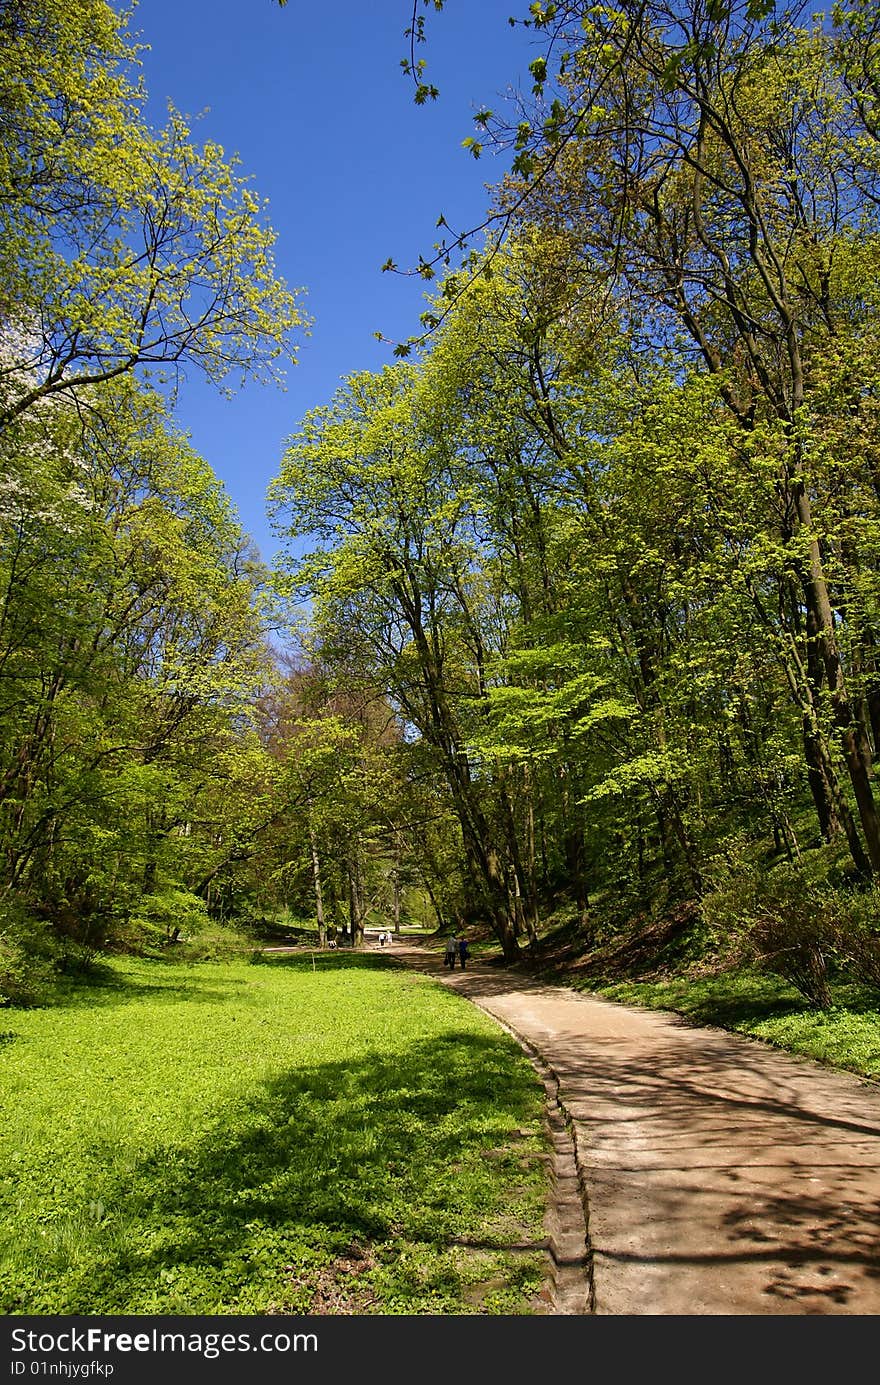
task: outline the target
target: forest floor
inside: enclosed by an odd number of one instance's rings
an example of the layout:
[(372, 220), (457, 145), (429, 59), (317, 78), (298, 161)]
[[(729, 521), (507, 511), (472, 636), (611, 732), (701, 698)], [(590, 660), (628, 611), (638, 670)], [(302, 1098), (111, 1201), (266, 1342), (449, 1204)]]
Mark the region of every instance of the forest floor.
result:
[(880, 1084), (789, 1055), (754, 1039), (692, 1024), (676, 1014), (639, 1009), (534, 980), (520, 970), (473, 958), (465, 971), (445, 969), (441, 952), (403, 938), (382, 950), (400, 963), (431, 974), (497, 1019), (518, 1039), (544, 1078), (556, 1164), (555, 1197), (549, 1224), (556, 1265), (553, 1313), (621, 1315), (880, 1315)]

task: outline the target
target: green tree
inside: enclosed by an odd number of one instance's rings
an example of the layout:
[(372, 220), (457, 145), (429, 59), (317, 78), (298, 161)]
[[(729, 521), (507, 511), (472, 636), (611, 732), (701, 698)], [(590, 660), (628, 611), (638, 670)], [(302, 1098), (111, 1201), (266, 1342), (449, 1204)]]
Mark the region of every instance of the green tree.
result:
[(63, 933), (106, 930), (128, 914), (139, 895), (168, 880), (193, 880), (199, 821), (196, 799), (221, 746), (241, 720), (266, 677), (260, 574), (217, 478), (168, 423), (158, 400), (123, 381), (102, 387), (101, 414), (90, 409), (85, 422), (65, 404), (45, 404), (16, 420), (1, 436), (12, 456), (0, 514), (0, 792), (4, 900), (19, 902)]
[(321, 546), (295, 566), (296, 582), (314, 598), (317, 628), (353, 649), (364, 649), (368, 667), (402, 717), (432, 748), (447, 783), (462, 834), (472, 885), (508, 956), (518, 950), (496, 834), (483, 806), (482, 769), (467, 759), (464, 728), (483, 692), (484, 647), (480, 620), (475, 614), (481, 598), (473, 518), (480, 505), (473, 486), (456, 468), (455, 456), (418, 405), (415, 373), (402, 365), (375, 376), (353, 375), (338, 392), (333, 404), (308, 415), (285, 455), (282, 470), (269, 495), (280, 533), (291, 536), (311, 535)]
[(183, 118), (172, 110), (165, 131), (154, 133), (141, 116), (143, 94), (137, 82), (137, 51), (127, 38), (124, 23), (103, 0), (72, 6), (60, 0), (38, 0), (36, 4), (6, 3), (0, 15), (0, 127), (4, 151), (0, 164), (0, 301), (4, 347), (0, 364), (0, 426), (49, 396), (80, 398), (85, 388), (146, 366), (176, 381), (192, 365), (219, 384), (248, 373), (272, 378), (283, 355), (293, 356), (292, 332), (304, 324), (297, 302), (276, 276), (272, 255), (275, 234), (264, 222), (261, 200), (214, 142), (196, 147)]
[[(814, 463), (823, 443), (811, 427), (812, 392), (839, 340), (859, 335), (872, 311), (876, 236), (877, 143), (871, 132), (874, 35), (861, 9), (837, 13), (826, 26), (798, 7), (779, 17), (752, 5), (677, 7), (627, 4), (610, 11), (567, 5), (553, 7), (554, 33), (572, 39), (567, 60), (536, 83), (545, 95), (552, 80), (559, 91), (540, 130), (541, 147), (553, 164), (527, 198), (530, 211), (550, 227), (576, 227), (585, 260), (646, 346), (671, 348), (685, 368), (693, 364), (715, 376), (725, 402), (744, 432), (776, 424), (770, 448), (776, 457), (780, 501), (772, 514), (789, 589), (779, 594), (793, 673), (790, 691), (804, 723), (804, 753), (819, 818), (830, 836), (845, 830), (855, 864), (864, 872), (880, 867), (880, 823), (871, 785), (875, 748), (861, 711), (863, 687), (846, 628), (845, 573), (837, 587), (828, 549), (835, 516)], [(836, 786), (838, 754), (856, 802), (857, 826)], [(857, 397), (870, 389), (866, 373), (850, 390)], [(853, 296), (855, 263), (866, 290)], [(852, 81), (857, 66), (867, 74), (859, 88)]]
[[(530, 785), (515, 796), (528, 804), (527, 825), (519, 835), (531, 857), (529, 814), (553, 814), (549, 837), (566, 842), (564, 871), (585, 909), (585, 838), (591, 845), (591, 872), (613, 852), (598, 804), (614, 803), (610, 832), (636, 848), (643, 877), (646, 839), (656, 821), (667, 876), (678, 858), (692, 889), (700, 887), (702, 851), (719, 835), (719, 765), (731, 753), (729, 708), (768, 689), (777, 717), (784, 665), (794, 671), (782, 631), (772, 619), (756, 632), (753, 592), (765, 611), (779, 583), (780, 544), (766, 523), (775, 495), (778, 450), (772, 425), (745, 438), (714, 381), (694, 376), (686, 383), (662, 362), (649, 367), (609, 316), (571, 236), (531, 231), (493, 258), (492, 279), (476, 281), (445, 324), (424, 367), (457, 415), (459, 444), (484, 496), (495, 497), (484, 513), (483, 558), (508, 594), (506, 651), (490, 670), (489, 716), (476, 735), (482, 751), (504, 757)], [(778, 797), (773, 832), (787, 834), (783, 800)], [(790, 758), (790, 717), (778, 753)]]
[(155, 387), (172, 391), (193, 367), (224, 389), (241, 375), (275, 380), (304, 320), (296, 300), (274, 272), (272, 231), (249, 182), (216, 144), (195, 145), (184, 120), (173, 110), (159, 133), (145, 123), (137, 53), (122, 18), (102, 0), (71, 6), (56, 0), (0, 8), (0, 782), (3, 929), (24, 914), (89, 948), (120, 928), (146, 894), (211, 885), (228, 853), (226, 839), (247, 833), (249, 796), (211, 792), (217, 783), (260, 782), (249, 711), (267, 676), (263, 577), (216, 478), (169, 421)]

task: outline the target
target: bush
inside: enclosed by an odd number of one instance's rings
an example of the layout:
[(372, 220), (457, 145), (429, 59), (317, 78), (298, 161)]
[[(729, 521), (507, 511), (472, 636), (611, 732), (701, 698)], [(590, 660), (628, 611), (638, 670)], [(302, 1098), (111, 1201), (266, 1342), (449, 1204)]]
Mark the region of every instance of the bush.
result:
[(57, 960), (56, 949), (46, 926), (14, 909), (7, 909), (0, 917), (0, 1005), (27, 1007), (43, 1004), (53, 984)]
[(748, 962), (784, 978), (801, 993), (813, 1009), (827, 1009), (831, 1004), (828, 964), (836, 952), (838, 933), (838, 899), (832, 890), (812, 882), (796, 867), (780, 866), (769, 872), (754, 870), (736, 876), (704, 901), (704, 916), (720, 947), (735, 961)]
[(880, 992), (880, 886), (875, 884), (865, 889), (849, 892), (839, 897), (834, 926), (834, 941), (840, 967), (856, 982)]
[(213, 920), (189, 938), (182, 940), (180, 946), (164, 955), (185, 962), (216, 962), (249, 956), (254, 950), (253, 938), (233, 924)]
[(187, 943), (212, 926), (204, 900), (184, 888), (171, 885), (142, 897), (130, 917), (122, 938), (123, 946), (145, 945), (148, 951), (160, 947), (165, 948), (180, 943)]

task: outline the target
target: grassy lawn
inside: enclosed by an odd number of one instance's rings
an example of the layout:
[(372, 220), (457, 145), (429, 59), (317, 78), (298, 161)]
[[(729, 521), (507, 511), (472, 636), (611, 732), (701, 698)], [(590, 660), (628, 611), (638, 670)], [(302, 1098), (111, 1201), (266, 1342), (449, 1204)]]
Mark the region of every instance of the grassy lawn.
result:
[(542, 1090), (518, 1046), (479, 1011), (425, 977), (393, 968), (383, 957), (326, 955), (193, 965), (114, 959), (97, 985), (71, 986), (57, 1008), (0, 1012), (0, 1312), (20, 1314), (531, 1313), (546, 1269), (542, 1253), (512, 1246), (540, 1240), (547, 1185), (541, 1120)]

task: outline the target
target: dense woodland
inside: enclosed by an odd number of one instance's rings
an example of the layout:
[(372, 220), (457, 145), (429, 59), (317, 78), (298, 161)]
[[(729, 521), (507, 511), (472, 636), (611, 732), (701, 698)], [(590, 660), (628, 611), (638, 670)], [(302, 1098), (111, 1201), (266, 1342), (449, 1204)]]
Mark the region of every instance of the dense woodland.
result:
[(880, 984), (877, 901), (880, 837), (875, 761), (880, 744), (880, 15), (864, 0), (822, 14), (755, 1), (532, 5), (534, 84), (514, 109), (480, 112), (472, 153), (491, 141), (513, 149), (513, 173), (498, 186), (487, 230), (465, 239), (451, 232), (418, 267), (429, 296), (422, 332), (379, 374), (354, 374), (292, 429), (269, 509), (290, 561), (271, 572), (256, 557), (211, 469), (174, 426), (171, 400), (195, 369), (228, 389), (248, 374), (270, 379), (308, 324), (272, 266), (273, 233), (249, 184), (214, 146), (198, 146), (180, 116), (156, 132), (141, 118), (136, 53), (105, 0), (4, 0), (0, 7), (0, 526), (0, 991), (15, 1003), (33, 998), (46, 974), (110, 948), (144, 951), (213, 925), (294, 916), (350, 929), (357, 946), (369, 915), (487, 929), (508, 961), (530, 952), (548, 918), (568, 917), (586, 943), (644, 917), (684, 907), (715, 942), (808, 961), (829, 946), (859, 975)]

